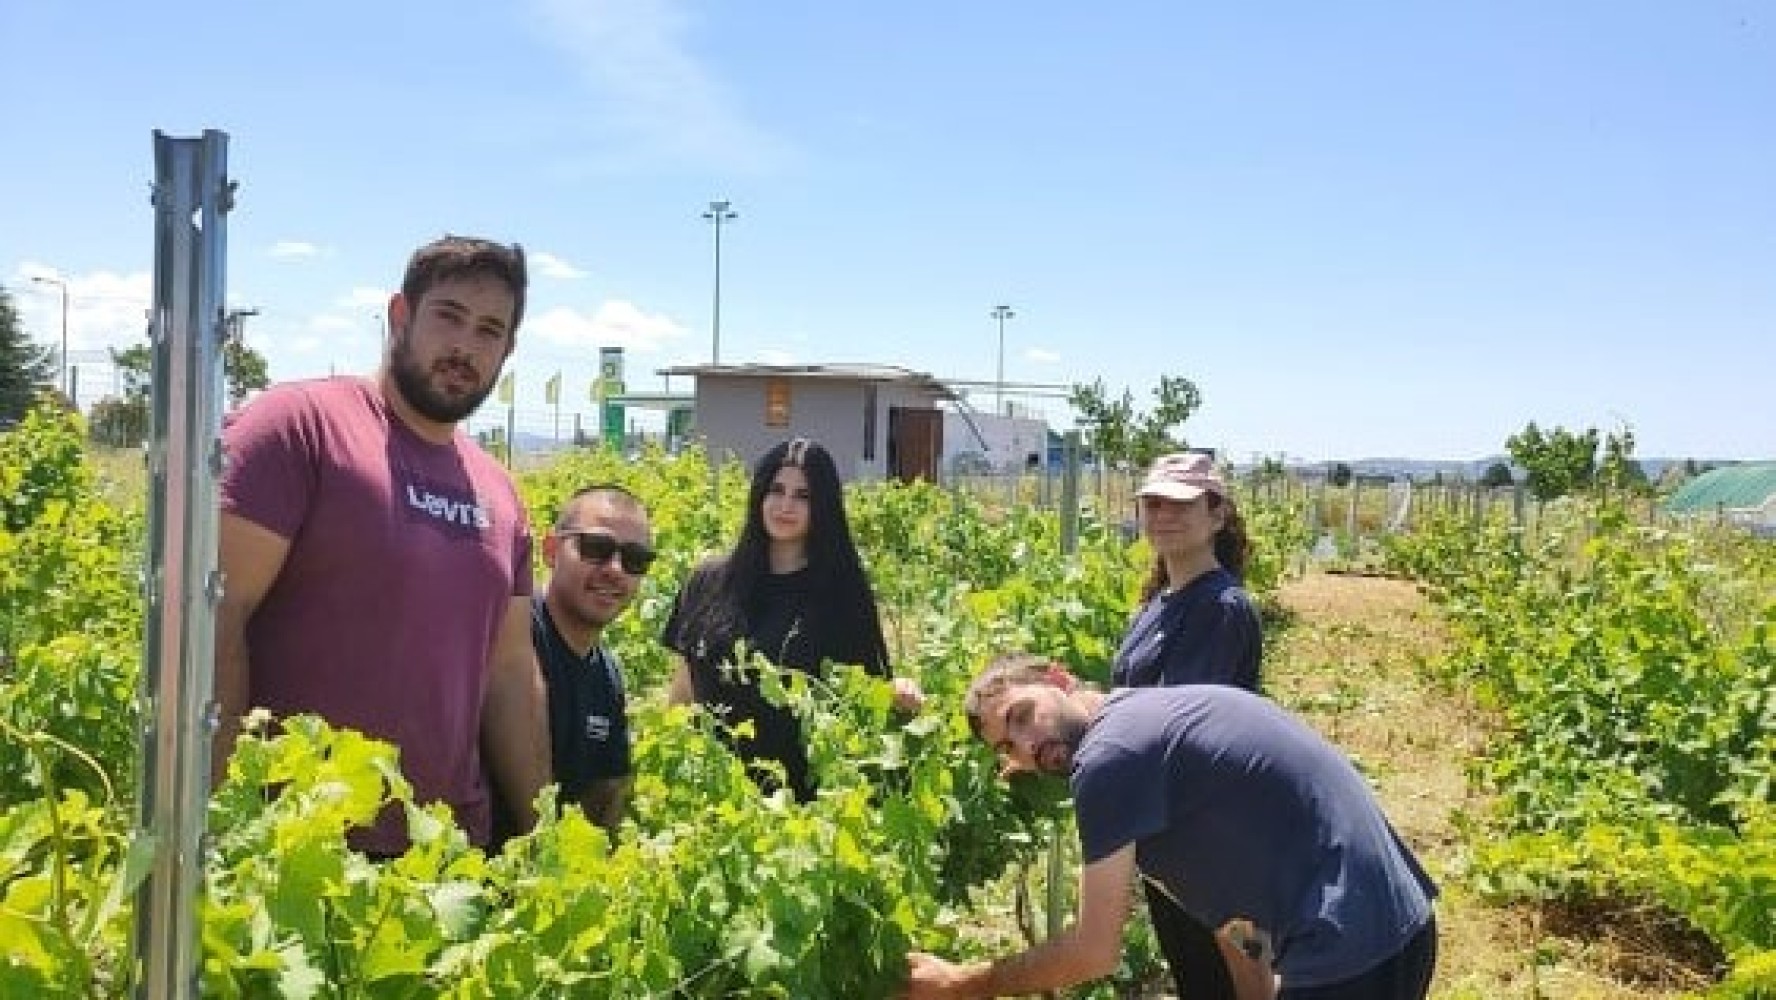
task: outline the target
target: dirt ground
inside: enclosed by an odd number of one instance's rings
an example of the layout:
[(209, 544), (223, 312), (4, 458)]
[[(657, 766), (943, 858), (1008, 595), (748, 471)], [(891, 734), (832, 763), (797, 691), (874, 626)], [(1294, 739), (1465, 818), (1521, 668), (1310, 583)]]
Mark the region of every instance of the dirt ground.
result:
[(1441, 953), (1433, 997), (1439, 1000), (1676, 998), (1707, 983), (1669, 954), (1652, 922), (1637, 914), (1549, 913), (1528, 906), (1500, 908), (1483, 903), (1464, 888), (1462, 877), (1464, 847), (1456, 816), (1481, 814), (1486, 804), (1471, 787), (1464, 769), (1487, 740), (1488, 719), (1461, 695), (1436, 681), (1424, 666), (1441, 652), (1447, 638), (1435, 613), (1410, 582), (1314, 572), (1285, 585), (1280, 596), (1287, 620), (1278, 628), (1267, 627), (1266, 685), (1273, 697), (1311, 720), (1322, 732), (1349, 752), (1373, 779), (1390, 817), (1440, 884)]

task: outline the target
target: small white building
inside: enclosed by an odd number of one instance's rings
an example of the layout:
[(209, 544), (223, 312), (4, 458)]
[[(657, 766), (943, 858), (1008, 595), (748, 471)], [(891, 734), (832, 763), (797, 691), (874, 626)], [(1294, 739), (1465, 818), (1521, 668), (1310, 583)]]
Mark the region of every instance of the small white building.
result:
[(946, 473), (967, 474), (1009, 473), (1044, 467), (1047, 460), (1049, 431), (1046, 420), (1034, 411), (1015, 403), (1009, 403), (1005, 414), (985, 413), (958, 407), (944, 412), (942, 470)]
[(956, 400), (955, 392), (931, 375), (894, 366), (861, 364), (779, 365), (684, 365), (659, 371), (661, 375), (695, 377), (694, 418), (689, 430), (714, 458), (732, 456), (749, 465), (776, 444), (799, 435), (816, 440), (831, 453), (842, 477), (851, 482), (886, 478), (939, 480), (945, 450), (946, 420), (939, 404)]

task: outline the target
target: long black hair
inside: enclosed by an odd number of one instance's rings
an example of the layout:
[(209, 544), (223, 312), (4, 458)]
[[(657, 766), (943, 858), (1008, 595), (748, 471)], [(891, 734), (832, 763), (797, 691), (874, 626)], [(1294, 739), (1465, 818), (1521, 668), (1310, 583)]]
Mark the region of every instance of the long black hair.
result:
[(861, 663), (875, 673), (886, 674), (888, 659), (875, 597), (854, 542), (844, 507), (843, 487), (835, 462), (823, 445), (806, 438), (795, 438), (772, 447), (754, 465), (741, 535), (715, 576), (713, 593), (694, 620), (694, 629), (726, 651), (733, 641), (746, 634), (762, 579), (770, 573), (770, 539), (764, 523), (763, 502), (778, 472), (787, 465), (799, 468), (808, 481), (809, 521), (805, 542), (810, 588), (810, 620), (803, 625), (820, 657)]

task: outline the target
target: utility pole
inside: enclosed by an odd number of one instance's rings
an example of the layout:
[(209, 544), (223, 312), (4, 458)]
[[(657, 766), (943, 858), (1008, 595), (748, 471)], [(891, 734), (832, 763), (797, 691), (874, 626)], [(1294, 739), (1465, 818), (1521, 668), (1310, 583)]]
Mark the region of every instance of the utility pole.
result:
[(1005, 321), (1016, 316), (1012, 308), (1004, 304), (994, 306), (989, 315), (997, 321), (998, 337), (997, 365), (995, 382), (996, 396), (995, 413), (1001, 416), (1005, 415), (1004, 405), (1004, 335)]
[(712, 223), (714, 230), (714, 279), (712, 325), (712, 365), (720, 365), (721, 297), (721, 235), (724, 224), (734, 221), (739, 217), (726, 199), (709, 202), (709, 209), (702, 214), (702, 218)]

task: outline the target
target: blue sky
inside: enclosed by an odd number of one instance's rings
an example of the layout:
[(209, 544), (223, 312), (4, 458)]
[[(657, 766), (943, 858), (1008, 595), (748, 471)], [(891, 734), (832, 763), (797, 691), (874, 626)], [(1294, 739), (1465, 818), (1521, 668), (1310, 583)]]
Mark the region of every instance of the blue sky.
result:
[[(1776, 458), (1776, 8), (1754, 0), (1433, 3), (927, 2), (544, 0), (294, 4), (0, 0), (0, 84), (10, 136), (0, 160), (0, 276), (36, 335), (59, 338), (59, 293), (32, 275), (67, 280), (83, 400), (109, 387), (99, 351), (139, 339), (152, 262), (151, 132), (227, 131), (240, 200), (229, 218), (229, 299), (260, 310), (248, 330), (278, 379), (375, 368), (383, 303), (412, 247), (447, 230), (519, 240), (534, 254), (533, 303), (516, 352), (521, 424), (546, 429), (541, 383), (560, 370), (578, 399), (605, 344), (626, 347), (631, 388), (661, 389), (658, 367), (709, 360), (713, 231), (699, 216), (712, 198), (729, 198), (741, 217), (723, 231), (722, 361), (887, 362), (954, 379), (992, 380), (999, 356), (992, 306), (1006, 302), (1004, 377), (1031, 384), (1102, 380), (1146, 400), (1160, 373), (1191, 377), (1205, 397), (1185, 436), (1235, 456), (1479, 458), (1525, 424), (1635, 428), (1641, 455)], [(1065, 404), (1031, 399), (1064, 426)]]

